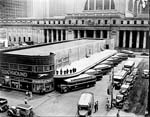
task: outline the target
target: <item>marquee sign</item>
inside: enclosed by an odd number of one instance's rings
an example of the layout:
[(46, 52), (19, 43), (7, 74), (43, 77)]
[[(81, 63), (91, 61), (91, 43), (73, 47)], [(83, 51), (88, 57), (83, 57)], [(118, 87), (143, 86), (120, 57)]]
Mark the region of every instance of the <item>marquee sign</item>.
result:
[(2, 74), (8, 75), (12, 75), (22, 77), (27, 77), (28, 76), (27, 73), (23, 72), (16, 71), (8, 70), (1, 70)]

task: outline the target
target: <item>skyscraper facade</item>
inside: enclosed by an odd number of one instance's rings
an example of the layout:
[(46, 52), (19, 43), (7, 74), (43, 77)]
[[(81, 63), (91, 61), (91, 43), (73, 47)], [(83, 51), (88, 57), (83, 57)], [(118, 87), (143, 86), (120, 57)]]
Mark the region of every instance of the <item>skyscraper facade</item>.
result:
[(23, 17), (27, 17), (27, 0), (0, 0), (0, 18), (10, 18)]

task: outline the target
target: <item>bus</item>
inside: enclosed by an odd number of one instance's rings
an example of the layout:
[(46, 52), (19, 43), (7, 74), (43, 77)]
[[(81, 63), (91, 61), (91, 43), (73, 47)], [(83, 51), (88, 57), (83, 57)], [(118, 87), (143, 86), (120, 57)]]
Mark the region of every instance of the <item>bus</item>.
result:
[(60, 90), (58, 90), (62, 93), (65, 93), (71, 91), (83, 88), (94, 86), (96, 83), (96, 76), (92, 75), (85, 74), (81, 74), (81, 75), (71, 78), (65, 79), (61, 82), (59, 86)]
[(97, 81), (101, 80), (103, 75), (102, 76), (101, 70), (98, 70), (90, 69), (86, 71), (85, 74), (92, 75), (96, 76)]
[(113, 85), (115, 88), (116, 89), (120, 89), (120, 88), (124, 81), (128, 73), (127, 71), (123, 70), (119, 70), (118, 72), (114, 73), (113, 78)]
[(126, 61), (123, 67), (123, 71), (124, 70), (128, 71), (128, 75), (129, 74), (133, 71), (135, 63), (134, 61)]

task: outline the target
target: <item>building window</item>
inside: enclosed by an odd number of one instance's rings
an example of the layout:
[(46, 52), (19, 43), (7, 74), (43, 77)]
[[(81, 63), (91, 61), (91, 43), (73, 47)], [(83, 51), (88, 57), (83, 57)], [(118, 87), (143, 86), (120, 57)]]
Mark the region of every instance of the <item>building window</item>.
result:
[(26, 65), (19, 65), (19, 70), (28, 71), (32, 71), (32, 66)]
[(44, 24), (46, 24), (46, 21), (44, 21)]
[(127, 21), (127, 24), (130, 24), (130, 21)]
[(116, 24), (116, 20), (113, 20), (113, 24)]
[(18, 65), (16, 64), (10, 64), (10, 69), (17, 70), (18, 69)]
[(28, 41), (31, 41), (31, 37), (28, 37)]
[(78, 20), (76, 20), (76, 24), (78, 24)]
[(65, 21), (63, 21), (63, 24), (65, 24)]
[(123, 24), (123, 21), (121, 21), (121, 24)]
[(103, 21), (105, 22), (106, 25), (108, 22), (108, 20)]
[(84, 24), (84, 20), (82, 20), (82, 24)]
[(142, 19), (141, 24), (144, 24), (144, 21)]
[(14, 36), (14, 42), (16, 42), (16, 38)]
[(53, 24), (55, 24), (55, 21), (53, 21)]
[(39, 21), (37, 21), (37, 24), (39, 24)]
[(51, 24), (51, 21), (49, 21), (49, 24)]
[(134, 21), (134, 24), (137, 24), (137, 21)]
[(101, 22), (101, 20), (98, 20), (98, 24), (102, 23)]
[(11, 37), (9, 35), (9, 41), (11, 41)]
[(69, 20), (69, 24), (71, 24), (71, 20)]
[(24, 42), (26, 42), (25, 37), (23, 37)]
[(58, 24), (60, 24), (60, 21), (58, 21)]

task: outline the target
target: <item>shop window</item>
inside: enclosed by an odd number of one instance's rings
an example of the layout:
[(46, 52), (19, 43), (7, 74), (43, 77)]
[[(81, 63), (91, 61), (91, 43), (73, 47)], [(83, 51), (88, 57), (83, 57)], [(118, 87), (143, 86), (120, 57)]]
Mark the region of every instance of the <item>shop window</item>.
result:
[(44, 66), (44, 71), (49, 71), (49, 66)]
[(19, 70), (28, 71), (32, 71), (32, 66), (24, 65), (19, 65)]
[(36, 71), (39, 72), (43, 72), (43, 66), (36, 66)]
[(0, 64), (1, 66), (0, 67), (6, 69), (10, 68), (9, 67), (8, 63), (2, 63)]
[(10, 64), (10, 69), (17, 70), (18, 69), (18, 65), (16, 64)]

